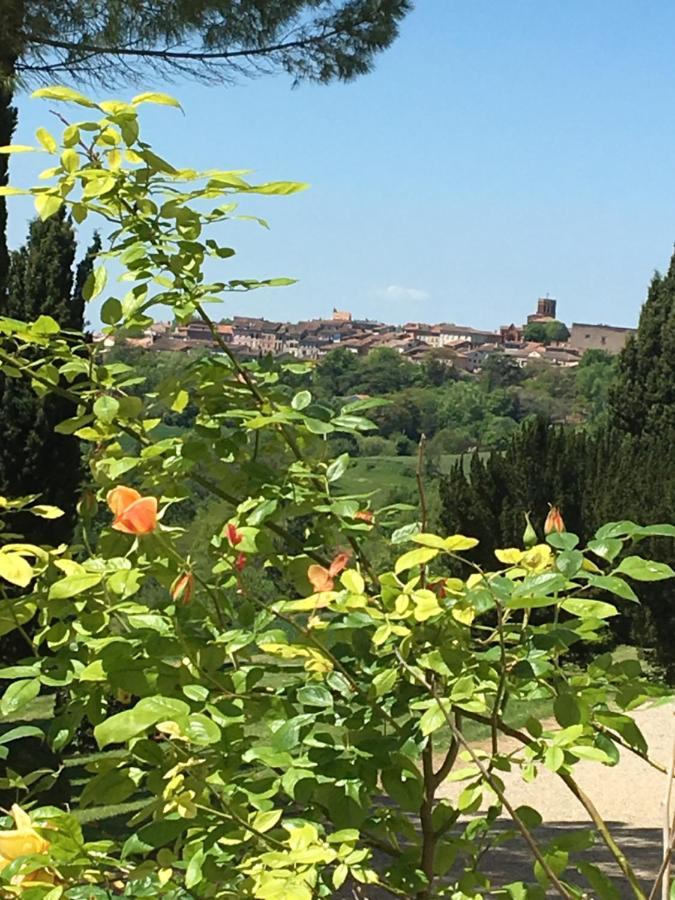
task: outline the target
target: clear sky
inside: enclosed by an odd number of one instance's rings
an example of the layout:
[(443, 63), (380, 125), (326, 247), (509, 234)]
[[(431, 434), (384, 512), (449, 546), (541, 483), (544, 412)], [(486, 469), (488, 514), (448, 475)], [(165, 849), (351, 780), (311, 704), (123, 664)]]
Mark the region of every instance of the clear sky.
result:
[[(239, 296), (222, 314), (255, 314), (284, 320), (329, 315), (334, 306), (384, 321), (450, 321), (490, 328), (526, 318), (541, 294), (555, 296), (562, 320), (635, 325), (652, 272), (667, 267), (675, 236), (675, 4), (670, 0), (507, 0), (419, 0), (395, 44), (377, 59), (375, 72), (347, 85), (291, 87), (288, 78), (267, 76), (229, 88), (180, 83), (162, 86), (145, 77), (139, 88), (99, 91), (100, 96), (130, 96), (140, 88), (161, 88), (179, 96), (187, 112), (147, 107), (145, 136), (174, 163), (196, 167), (253, 168), (259, 180), (296, 179), (311, 182), (311, 191), (292, 197), (245, 201), (242, 210), (263, 214), (273, 227), (270, 233), (248, 223), (224, 225), (238, 254), (234, 263), (225, 262), (222, 275), (261, 277), (285, 275), (300, 279), (296, 286)], [(46, 103), (22, 97), (17, 142), (30, 142), (35, 126), (48, 119)], [(24, 207), (14, 204), (10, 237), (15, 246), (25, 231)], [(25, 182), (31, 165), (24, 156), (14, 166), (14, 183)]]

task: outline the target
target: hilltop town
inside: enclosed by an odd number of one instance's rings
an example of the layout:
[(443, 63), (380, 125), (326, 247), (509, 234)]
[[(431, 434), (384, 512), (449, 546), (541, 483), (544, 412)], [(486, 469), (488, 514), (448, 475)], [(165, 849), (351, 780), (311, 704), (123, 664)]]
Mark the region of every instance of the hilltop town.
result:
[[(487, 357), (498, 352), (523, 367), (533, 362), (545, 362), (557, 367), (570, 368), (577, 366), (583, 354), (589, 350), (602, 350), (611, 354), (619, 353), (633, 329), (602, 324), (573, 323), (569, 329), (556, 318), (557, 301), (549, 296), (538, 299), (536, 310), (523, 325), (510, 324), (493, 331), (449, 323), (430, 324), (418, 322), (394, 325), (371, 320), (355, 319), (350, 312), (334, 309), (330, 319), (312, 319), (295, 323), (274, 321), (256, 317), (235, 316), (216, 325), (214, 333), (206, 323), (196, 320), (182, 327), (157, 322), (140, 337), (128, 338), (127, 344), (155, 351), (184, 351), (226, 344), (242, 358), (265, 355), (286, 356), (304, 360), (318, 360), (339, 346), (361, 356), (379, 348), (392, 348), (413, 362), (422, 362), (430, 353), (462, 371), (479, 372)], [(110, 340), (103, 334), (97, 334), (94, 339), (110, 346)]]

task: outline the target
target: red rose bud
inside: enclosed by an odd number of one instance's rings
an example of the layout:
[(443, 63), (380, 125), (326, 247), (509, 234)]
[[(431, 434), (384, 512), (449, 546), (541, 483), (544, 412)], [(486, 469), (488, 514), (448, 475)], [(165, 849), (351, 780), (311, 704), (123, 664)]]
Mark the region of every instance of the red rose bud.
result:
[(194, 589), (194, 575), (190, 572), (184, 572), (175, 579), (170, 589), (170, 595), (174, 602), (181, 602), (185, 605), (190, 602)]
[(242, 571), (246, 565), (247, 559), (245, 554), (240, 552), (235, 563), (235, 567), (238, 572)]
[(544, 525), (544, 532), (546, 536), (554, 532), (560, 533), (565, 531), (565, 525), (559, 509), (557, 506), (551, 506)]
[(238, 530), (236, 526), (232, 523), (227, 523), (226, 530), (227, 538), (229, 542), (232, 547), (236, 547), (243, 540), (243, 536)]

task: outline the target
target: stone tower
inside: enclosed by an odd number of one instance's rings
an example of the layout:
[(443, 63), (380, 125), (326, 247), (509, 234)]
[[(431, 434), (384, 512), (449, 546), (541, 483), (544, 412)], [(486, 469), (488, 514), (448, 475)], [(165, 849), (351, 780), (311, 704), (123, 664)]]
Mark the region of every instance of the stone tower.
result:
[(556, 300), (548, 297), (538, 299), (537, 308), (537, 317), (546, 318), (556, 319)]

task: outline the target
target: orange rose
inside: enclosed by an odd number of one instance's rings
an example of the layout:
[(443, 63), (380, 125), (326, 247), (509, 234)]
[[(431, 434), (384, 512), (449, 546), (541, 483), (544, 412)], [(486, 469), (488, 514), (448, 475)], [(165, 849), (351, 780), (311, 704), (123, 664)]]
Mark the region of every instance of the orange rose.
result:
[(157, 499), (153, 497), (144, 497), (135, 489), (123, 486), (119, 486), (108, 492), (106, 499), (109, 507), (115, 516), (111, 527), (124, 533), (139, 535), (151, 533), (157, 527)]
[(349, 554), (343, 552), (337, 554), (328, 568), (315, 564), (309, 566), (307, 574), (308, 578), (312, 586), (317, 593), (332, 591), (334, 587), (334, 579), (347, 565), (349, 561)]

